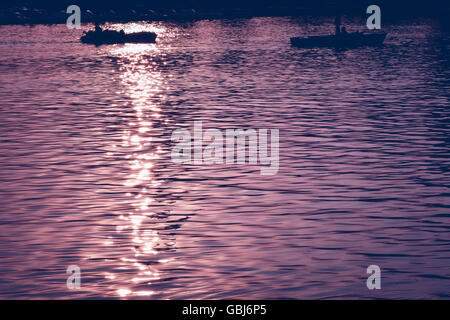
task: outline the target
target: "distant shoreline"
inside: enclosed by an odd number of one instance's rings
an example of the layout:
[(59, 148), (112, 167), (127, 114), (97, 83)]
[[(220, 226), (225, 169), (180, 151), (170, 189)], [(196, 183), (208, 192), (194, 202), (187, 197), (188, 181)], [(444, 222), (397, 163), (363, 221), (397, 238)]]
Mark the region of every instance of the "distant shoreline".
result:
[[(81, 11), (81, 23), (92, 23), (98, 20), (100, 23), (109, 22), (114, 22), (121, 23), (141, 21), (192, 21), (218, 19), (231, 19), (261, 17), (281, 17), (285, 16), (294, 17), (307, 17), (314, 16), (318, 17), (335, 16), (335, 9), (325, 8), (319, 11), (316, 9), (296, 7), (298, 8), (287, 8), (271, 7), (273, 8), (249, 9), (241, 9), (237, 8), (229, 9), (200, 10), (190, 9), (138, 10), (130, 9), (118, 11), (111, 9), (95, 14), (87, 9)], [(65, 24), (70, 14), (67, 14), (65, 10), (53, 11), (49, 11), (42, 9), (10, 8), (0, 12), (0, 25), (10, 25)], [(397, 18), (417, 17), (411, 13), (403, 12), (395, 15), (384, 12), (383, 19), (390, 20)], [(344, 15), (351, 17), (358, 17), (365, 18), (365, 11), (361, 8), (358, 10), (352, 10)], [(428, 14), (421, 12), (420, 17), (431, 17), (442, 18), (444, 10), (439, 14)]]
[[(82, 10), (81, 15), (81, 23), (92, 23), (98, 20), (100, 23), (109, 22), (118, 22), (151, 21), (187, 21), (211, 19), (242, 18), (249, 18), (259, 16), (284, 16), (289, 12), (277, 12), (277, 14), (265, 12), (253, 12), (241, 10), (230, 10), (218, 12), (210, 11), (199, 11), (193, 10), (162, 10), (158, 12), (153, 10), (138, 11), (134, 10), (126, 10), (129, 12), (117, 12), (113, 10), (94, 15), (90, 10)], [(40, 10), (30, 10), (23, 12), (17, 12), (7, 14), (7, 15), (0, 13), (0, 25), (18, 25), (41, 24), (65, 24), (67, 19), (70, 15), (64, 11), (54, 12), (44, 12)]]
[[(117, 11), (112, 9), (95, 14), (89, 10), (81, 10), (81, 23), (92, 23), (96, 21), (102, 22), (122, 22), (145, 21), (193, 21), (211, 19), (226, 19), (245, 18), (275, 16), (304, 16), (317, 14), (317, 12), (303, 8), (284, 8), (246, 9), (235, 8), (235, 9), (214, 9), (209, 10), (191, 9), (166, 9), (158, 10), (144, 9), (146, 10), (130, 9)], [(57, 12), (50, 12), (40, 9), (32, 9), (21, 11), (11, 10), (5, 14), (0, 12), (0, 25), (35, 24), (64, 24), (69, 16), (63, 9)], [(331, 10), (324, 10), (323, 13), (332, 15)]]

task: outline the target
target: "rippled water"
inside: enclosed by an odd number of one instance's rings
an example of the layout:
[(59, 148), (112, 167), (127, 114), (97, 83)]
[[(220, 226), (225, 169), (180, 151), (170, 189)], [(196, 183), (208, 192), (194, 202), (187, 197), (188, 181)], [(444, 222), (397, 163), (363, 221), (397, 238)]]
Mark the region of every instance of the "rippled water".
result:
[[(157, 44), (132, 44), (95, 47), (78, 43), (81, 30), (69, 30), (64, 26), (0, 26), (0, 41), (0, 298), (147, 298), (154, 299), (249, 298), (450, 298), (449, 97), (449, 37), (435, 22), (426, 20), (384, 26), (389, 35), (383, 47), (346, 50), (290, 48), (289, 37), (333, 31), (332, 19), (255, 18), (248, 20), (221, 20), (180, 23), (167, 22), (115, 24), (110, 27), (127, 31), (152, 30), (159, 34)], [(202, 120), (204, 128), (255, 128), (280, 129), (280, 170), (275, 176), (263, 176), (256, 165), (181, 165), (171, 162), (171, 133), (180, 127), (192, 130), (193, 120)], [(382, 269), (382, 290), (369, 291), (366, 286), (366, 268), (374, 263)], [(79, 291), (66, 288), (68, 265), (79, 265), (83, 282)], [(355, 21), (348, 26), (351, 31), (357, 27)]]

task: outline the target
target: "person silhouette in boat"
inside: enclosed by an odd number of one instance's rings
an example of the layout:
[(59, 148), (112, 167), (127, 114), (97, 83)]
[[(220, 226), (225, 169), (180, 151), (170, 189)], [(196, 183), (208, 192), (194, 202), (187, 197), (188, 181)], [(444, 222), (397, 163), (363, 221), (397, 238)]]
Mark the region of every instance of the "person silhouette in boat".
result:
[(338, 14), (335, 18), (334, 25), (335, 23), (335, 35), (339, 35), (341, 31), (341, 16), (339, 15)]
[(95, 22), (95, 32), (98, 33), (102, 33), (103, 31), (98, 22)]

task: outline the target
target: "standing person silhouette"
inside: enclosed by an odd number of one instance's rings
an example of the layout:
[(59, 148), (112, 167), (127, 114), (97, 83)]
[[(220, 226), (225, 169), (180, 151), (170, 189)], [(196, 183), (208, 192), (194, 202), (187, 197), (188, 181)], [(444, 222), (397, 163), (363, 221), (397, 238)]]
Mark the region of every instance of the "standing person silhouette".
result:
[(103, 31), (98, 22), (97, 20), (95, 23), (95, 32), (101, 33)]
[(341, 30), (341, 16), (339, 15), (337, 15), (334, 22), (335, 26), (335, 34), (338, 35), (340, 34)]

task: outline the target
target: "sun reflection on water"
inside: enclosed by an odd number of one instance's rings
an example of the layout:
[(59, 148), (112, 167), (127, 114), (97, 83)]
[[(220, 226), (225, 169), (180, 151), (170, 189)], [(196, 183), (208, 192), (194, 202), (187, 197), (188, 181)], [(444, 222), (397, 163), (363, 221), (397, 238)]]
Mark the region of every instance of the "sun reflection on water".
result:
[[(158, 34), (158, 36), (165, 34), (167, 30), (165, 26), (153, 24), (148, 24), (140, 22), (128, 22), (126, 23), (104, 23), (105, 29), (115, 30), (117, 31), (124, 30), (125, 33), (146, 32), (154, 32)], [(139, 51), (139, 48), (135, 47), (134, 46), (133, 50)]]
[[(126, 95), (131, 99), (134, 116), (128, 124), (128, 128), (122, 134), (122, 146), (127, 152), (126, 159), (128, 160), (129, 178), (122, 184), (130, 191), (126, 194), (130, 199), (131, 211), (120, 215), (116, 233), (126, 233), (130, 238), (131, 251), (129, 256), (122, 257), (121, 262), (126, 269), (136, 270), (135, 275), (120, 283), (120, 288), (115, 291), (118, 296), (123, 298), (134, 296), (153, 296), (156, 292), (150, 288), (152, 282), (160, 279), (160, 273), (154, 265), (163, 263), (168, 260), (157, 259), (158, 247), (164, 245), (159, 232), (151, 228), (155, 212), (151, 207), (156, 201), (151, 193), (151, 189), (157, 187), (163, 183), (155, 174), (154, 170), (156, 162), (160, 159), (159, 148), (152, 139), (152, 132), (155, 122), (161, 118), (161, 110), (157, 102), (159, 97), (163, 94), (164, 78), (162, 73), (158, 69), (158, 65), (153, 58), (160, 53), (158, 47), (153, 44), (128, 44), (112, 49), (114, 55), (120, 58), (120, 80)], [(145, 31), (137, 25), (115, 25), (119, 29), (123, 28), (127, 32)], [(108, 279), (115, 279), (117, 275), (107, 274)], [(139, 290), (132, 290), (138, 285)]]

